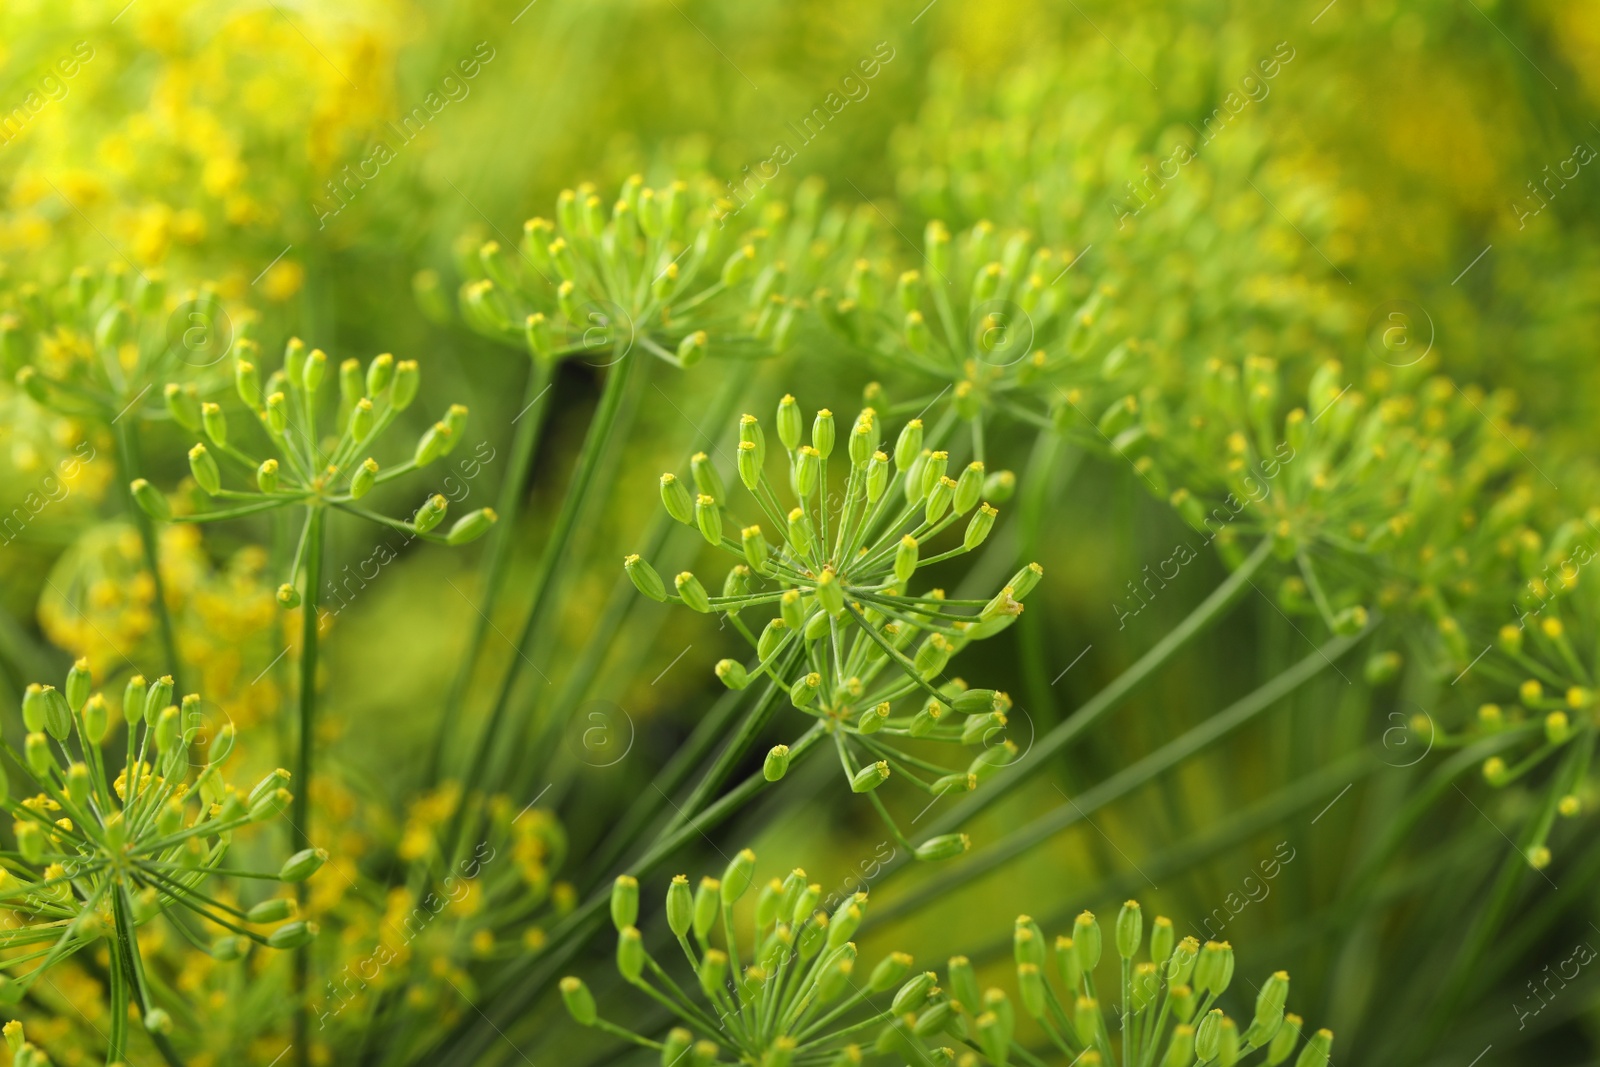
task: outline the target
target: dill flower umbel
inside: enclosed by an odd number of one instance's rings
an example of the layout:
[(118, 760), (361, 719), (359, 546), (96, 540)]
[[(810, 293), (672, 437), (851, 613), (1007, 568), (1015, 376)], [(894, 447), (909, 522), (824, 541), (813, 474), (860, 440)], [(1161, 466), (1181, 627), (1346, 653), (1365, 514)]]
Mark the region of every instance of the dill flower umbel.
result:
[[(1172, 921), (1158, 915), (1146, 933), (1141, 904), (1131, 899), (1119, 911), (1108, 947), (1093, 913), (1077, 915), (1071, 932), (1047, 946), (1040, 926), (1025, 914), (1016, 920), (1013, 943), (1018, 991), (1024, 1012), (1041, 1030), (1062, 1064), (1188, 1067), (1192, 1064), (1283, 1064), (1300, 1048), (1294, 1067), (1327, 1067), (1332, 1043), (1332, 1032), (1320, 1029), (1301, 1044), (1302, 1019), (1285, 1011), (1290, 976), (1278, 970), (1259, 985), (1250, 1022), (1243, 1028), (1216, 1005), (1233, 984), (1234, 954), (1229, 943), (1176, 937)], [(903, 1014), (896, 1024), (908, 1033), (927, 1038), (946, 1035), (981, 1053), (982, 1060), (958, 1059), (950, 1049), (944, 1062), (1043, 1063), (1016, 1035), (1016, 1010), (1009, 995), (998, 987), (980, 991), (974, 966), (964, 955), (949, 959), (944, 989), (935, 988), (921, 1009)], [(1095, 979), (1103, 957), (1119, 969), (1118, 999), (1114, 1008), (1107, 989)]]
[(494, 240), (482, 245), (460, 292), (464, 318), (474, 329), (510, 344), (522, 344), (542, 364), (581, 353), (612, 363), (636, 346), (673, 365), (690, 368), (709, 355), (750, 359), (789, 348), (801, 325), (806, 303), (801, 296), (846, 244), (860, 245), (860, 234), (844, 227), (842, 216), (824, 214), (819, 183), (803, 183), (793, 204), (767, 203), (759, 225), (741, 233), (719, 224), (718, 208), (700, 184), (677, 180), (660, 189), (647, 187), (639, 175), (626, 179), (609, 210), (591, 185), (565, 190), (557, 198), (554, 221), (537, 216), (524, 223), (521, 247), (513, 250)]
[[(986, 484), (984, 464), (975, 461), (951, 478), (947, 452), (924, 448), (921, 420), (908, 421), (888, 453), (882, 450), (882, 424), (875, 409), (863, 409), (846, 435), (846, 482), (842, 492), (830, 491), (828, 469), (838, 433), (830, 410), (817, 411), (808, 443), (803, 443), (803, 413), (790, 395), (779, 404), (775, 433), (786, 454), (788, 492), (798, 504), (786, 510), (767, 471), (766, 436), (758, 419), (746, 414), (739, 423), (738, 476), (756, 509), (751, 522), (732, 518), (727, 488), (709, 456), (697, 453), (689, 463), (698, 492), (693, 497), (675, 473), (661, 475), (663, 505), (676, 521), (696, 527), (708, 543), (741, 560), (728, 573), (719, 596), (711, 596), (692, 571), (677, 574), (672, 594), (648, 563), (635, 554), (625, 560), (626, 570), (644, 595), (724, 615), (756, 652), (752, 662), (724, 658), (715, 670), (726, 686), (741, 690), (759, 677), (786, 691), (793, 706), (817, 721), (807, 739), (831, 733), (844, 774), (854, 792), (866, 793), (902, 842), (911, 848), (874, 792), (893, 773), (935, 797), (969, 790), (1011, 760), (1016, 748), (1002, 737), (1011, 700), (993, 689), (972, 689), (959, 679), (941, 680), (950, 659), (972, 642), (997, 634), (1014, 622), (1043, 569), (1031, 563), (990, 600), (951, 600), (938, 588), (916, 596), (908, 590), (919, 569), (971, 552), (987, 540), (999, 511), (982, 500)], [(918, 740), (987, 747), (964, 769), (945, 768), (913, 754)], [(965, 838), (949, 834), (916, 847), (921, 859), (942, 858), (965, 850)], [(810, 742), (775, 748), (766, 761), (769, 780), (784, 776), (792, 749)], [(751, 608), (777, 608), (757, 635), (740, 614)], [(940, 536), (965, 519), (964, 532), (947, 548)]]
[(871, 1050), (856, 1043), (883, 1029), (907, 1003), (927, 998), (928, 975), (911, 976), (912, 957), (900, 952), (889, 953), (870, 969), (860, 968), (853, 936), (865, 917), (866, 893), (850, 894), (831, 915), (818, 908), (823, 888), (797, 869), (758, 888), (753, 917), (745, 930), (735, 923), (734, 905), (755, 887), (755, 854), (747, 848), (734, 855), (720, 879), (705, 876), (693, 890), (684, 874), (672, 878), (665, 899), (666, 926), (686, 962), (691, 979), (681, 985), (647, 946), (638, 925), (640, 886), (630, 875), (617, 878), (611, 896), (611, 916), (618, 932), (616, 963), (623, 980), (669, 1010), (682, 1024), (657, 1041), (602, 1017), (592, 992), (580, 978), (566, 977), (559, 986), (567, 1008), (577, 1022), (660, 1052), (662, 1063), (700, 1065), (731, 1061), (774, 1067), (808, 1063), (858, 1063)]
[(1126, 347), (1113, 350), (1101, 321), (1109, 292), (1099, 287), (1084, 296), (1075, 295), (1068, 274), (1072, 256), (1037, 245), (1026, 231), (1003, 233), (984, 220), (954, 238), (938, 219), (926, 225), (920, 264), (888, 281), (886, 263), (858, 257), (843, 275), (841, 296), (822, 290), (815, 296), (819, 313), (849, 348), (912, 377), (942, 382), (944, 387), (886, 409), (885, 415), (940, 407), (972, 425), (974, 456), (984, 460), (983, 422), (995, 414), (1050, 428), (1052, 409), (1065, 403), (1091, 405), (1126, 368)]
[[(292, 338), (286, 347), (283, 365), (263, 382), (250, 352), (235, 360), (235, 384), (240, 399), (255, 416), (276, 455), (260, 458), (247, 442), (231, 435), (223, 406), (168, 392), (174, 419), (206, 438), (188, 451), (193, 481), (205, 495), (233, 506), (175, 515), (164, 495), (146, 480), (136, 480), (130, 489), (142, 509), (155, 519), (206, 524), (289, 507), (305, 507), (307, 531), (328, 506), (423, 539), (452, 544), (465, 544), (487, 532), (496, 519), (492, 509), (479, 509), (459, 518), (446, 534), (432, 533), (444, 520), (449, 503), (440, 495), (430, 494), (409, 521), (397, 520), (356, 506), (374, 487), (428, 465), (446, 455), (459, 443), (468, 413), (464, 406), (453, 405), (420, 436), (410, 458), (383, 469), (368, 452), (417, 397), (421, 377), (416, 361), (397, 361), (388, 353), (377, 356), (363, 369), (357, 359), (345, 359), (337, 369), (338, 403), (331, 436), (322, 436), (319, 392), (329, 370), (327, 354)], [(289, 576), (277, 594), (284, 607), (297, 607), (301, 596), (295, 587), (308, 567), (307, 538), (303, 537)], [(224, 489), (218, 456), (230, 461), (254, 480), (254, 490)]]
[[(293, 899), (271, 896), (245, 908), (210, 895), (204, 886), (216, 874), (301, 884), (325, 862), (326, 852), (309, 848), (290, 857), (275, 874), (224, 868), (236, 831), (278, 816), (290, 802), (287, 771), (273, 771), (246, 793), (226, 781), (221, 768), (237, 742), (231, 723), (199, 750), (198, 695), (188, 695), (175, 705), (170, 677), (150, 683), (135, 674), (126, 685), (121, 710), (127, 725), (124, 753), (108, 746), (111, 707), (102, 693), (92, 693), (87, 663), (78, 661), (61, 688), (30, 684), (23, 697), (22, 715), (28, 734), (21, 754), (5, 744), (5, 753), (40, 791), (18, 800), (6, 793), (0, 803), (12, 816), (16, 850), (7, 861), (1, 894), (14, 918), (0, 944), (18, 951), (5, 959), (0, 1001), (15, 1004), (56, 965), (80, 950), (108, 941), (111, 1020), (107, 1060), (124, 1060), (130, 1003), (159, 1044), (174, 1022), (165, 1001), (172, 994), (149, 983), (136, 929), (163, 915), (198, 949), (222, 960), (238, 959), (254, 945), (283, 949), (302, 947), (317, 934), (316, 925), (297, 918)], [(221, 928), (222, 934), (206, 946), (193, 926)]]

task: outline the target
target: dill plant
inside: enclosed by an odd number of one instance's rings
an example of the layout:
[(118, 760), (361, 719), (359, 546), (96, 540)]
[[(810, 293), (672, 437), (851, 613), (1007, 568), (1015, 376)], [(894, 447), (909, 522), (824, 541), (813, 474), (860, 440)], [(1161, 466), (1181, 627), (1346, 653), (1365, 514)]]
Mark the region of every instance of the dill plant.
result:
[[(165, 1058), (176, 1060), (168, 1038), (176, 1005), (159, 1003), (170, 995), (153, 987), (136, 930), (161, 917), (196, 951), (224, 960), (238, 960), (254, 946), (296, 950), (316, 936), (316, 924), (297, 916), (292, 897), (268, 897), (247, 908), (209, 894), (208, 880), (227, 875), (301, 885), (325, 863), (327, 852), (307, 847), (290, 856), (275, 873), (225, 867), (237, 832), (280, 816), (291, 803), (289, 772), (274, 770), (245, 792), (226, 781), (222, 769), (238, 739), (231, 723), (210, 740), (200, 736), (195, 694), (174, 703), (173, 679), (130, 676), (121, 698), (121, 716), (126, 724), (125, 753), (111, 744), (112, 708), (104, 694), (94, 691), (86, 662), (79, 660), (60, 687), (33, 684), (23, 693), (21, 713), (27, 733), (21, 753), (6, 744), (4, 754), (22, 769), (39, 792), (16, 800), (7, 793), (2, 804), (12, 816), (16, 850), (6, 854), (3, 894), (12, 920), (0, 940), (8, 952), (0, 998), (14, 1006), (56, 966), (75, 954), (104, 944), (109, 956), (110, 1031), (105, 1054), (109, 1063), (128, 1057), (130, 1004)], [(222, 932), (203, 941), (206, 928)]]

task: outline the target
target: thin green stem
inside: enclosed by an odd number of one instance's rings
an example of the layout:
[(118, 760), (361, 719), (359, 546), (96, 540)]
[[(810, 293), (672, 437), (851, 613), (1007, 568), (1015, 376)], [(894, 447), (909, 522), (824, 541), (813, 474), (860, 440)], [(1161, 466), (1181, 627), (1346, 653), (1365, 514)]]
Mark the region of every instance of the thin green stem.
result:
[[(302, 597), (302, 644), (299, 685), (298, 730), (291, 827), (292, 851), (297, 853), (310, 847), (311, 801), (316, 714), (316, 680), (319, 645), (318, 624), (326, 513), (321, 506), (310, 509), (304, 541), (304, 560), (305, 585)], [(309, 945), (295, 949), (293, 964), (295, 1060), (302, 1067), (308, 1067), (310, 1061), (309, 1016), (306, 1000), (311, 962)], [(308, 884), (303, 881), (296, 886), (296, 900), (303, 914), (307, 903)]]
[(458, 722), (461, 703), (486, 637), (502, 580), (517, 519), (544, 419), (552, 404), (538, 402), (553, 382), (555, 363), (531, 359), (521, 413), (515, 421), (516, 428), (510, 448), (510, 456), (495, 507), (499, 520), (489, 534), (482, 562), (482, 591), (476, 619), (441, 711), (437, 734), (428, 754), (426, 782), (435, 782), (447, 739)]

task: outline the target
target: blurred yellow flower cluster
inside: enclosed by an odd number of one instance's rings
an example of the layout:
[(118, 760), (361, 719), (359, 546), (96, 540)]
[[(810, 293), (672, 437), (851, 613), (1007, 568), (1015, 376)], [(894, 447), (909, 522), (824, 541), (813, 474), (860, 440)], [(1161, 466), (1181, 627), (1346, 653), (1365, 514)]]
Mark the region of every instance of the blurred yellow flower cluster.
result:
[[(365, 144), (369, 133), (391, 111), (390, 75), (404, 13), (402, 4), (385, 0), (331, 9), (226, 3), (197, 8), (168, 0), (139, 0), (107, 26), (102, 5), (74, 4), (42, 21), (33, 3), (10, 5), (0, 15), (0, 37), (9, 42), (0, 58), (14, 71), (36, 70), (60, 83), (60, 98), (30, 117), (0, 153), (0, 255), (67, 266), (75, 259), (121, 259), (141, 269), (165, 264), (215, 276), (230, 297), (243, 293), (263, 270), (253, 292), (275, 302), (293, 297), (305, 281), (303, 263), (292, 254), (267, 264), (315, 226), (309, 203), (339, 162)], [(72, 78), (60, 77), (63, 56), (78, 66)]]

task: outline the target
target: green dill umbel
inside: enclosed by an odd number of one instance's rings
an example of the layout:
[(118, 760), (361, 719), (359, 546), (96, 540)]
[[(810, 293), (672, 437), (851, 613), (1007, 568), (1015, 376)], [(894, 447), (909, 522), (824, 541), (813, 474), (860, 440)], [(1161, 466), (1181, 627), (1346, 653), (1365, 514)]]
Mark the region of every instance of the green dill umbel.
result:
[[(1021, 1013), (1043, 1034), (1043, 1047), (1024, 1044), (1018, 1037), (1019, 1012), (1009, 993), (997, 987), (981, 989), (973, 963), (963, 955), (949, 959), (943, 988), (934, 987), (922, 1003), (903, 1013), (897, 1024), (905, 1033), (927, 1040), (953, 1038), (971, 1051), (951, 1052), (945, 1061), (966, 1064), (1083, 1064), (1134, 1067), (1191, 1067), (1195, 1064), (1262, 1064), (1273, 1067), (1293, 1060), (1295, 1067), (1327, 1067), (1334, 1036), (1326, 1029), (1304, 1036), (1301, 1017), (1285, 1011), (1290, 982), (1287, 973), (1278, 970), (1254, 987), (1255, 1000), (1247, 1022), (1237, 1022), (1216, 1004), (1235, 986), (1233, 948), (1226, 942), (1177, 938), (1172, 921), (1157, 915), (1146, 933), (1140, 902), (1131, 899), (1120, 908), (1108, 943), (1095, 916), (1086, 910), (1077, 916), (1070, 932), (1047, 944), (1041, 927), (1026, 915), (1017, 917), (1013, 937), (1014, 972)], [(1108, 983), (1099, 972), (1115, 967), (1117, 979)]]
[(944, 223), (934, 219), (925, 228), (920, 261), (891, 278), (890, 259), (858, 258), (840, 277), (842, 296), (823, 290), (816, 295), (817, 311), (839, 342), (915, 382), (938, 381), (942, 388), (879, 408), (889, 417), (933, 409), (970, 425), (974, 459), (985, 460), (985, 425), (998, 416), (1038, 427), (1078, 422), (1079, 405), (1093, 405), (1127, 369), (1127, 345), (1112, 349), (1099, 325), (1107, 294), (1098, 288), (1085, 297), (1073, 296), (1068, 280), (1069, 259), (1037, 244), (1025, 230), (1003, 233), (984, 221), (953, 237)]
[[(863, 409), (844, 436), (842, 456), (835, 458), (838, 430), (830, 410), (816, 412), (807, 443), (799, 404), (787, 394), (779, 404), (774, 432), (788, 475), (782, 494), (768, 474), (767, 438), (759, 420), (748, 414), (739, 420), (738, 476), (748, 498), (737, 513), (711, 457), (701, 452), (690, 459), (695, 495), (670, 471), (659, 479), (664, 508), (680, 523), (694, 526), (709, 544), (742, 561), (728, 571), (719, 596), (711, 596), (691, 571), (677, 574), (671, 594), (646, 560), (629, 555), (624, 567), (644, 595), (724, 615), (755, 653), (751, 660), (723, 659), (715, 671), (727, 687), (740, 690), (759, 678), (786, 691), (793, 708), (817, 721), (804, 739), (769, 752), (765, 774), (774, 780), (786, 774), (791, 751), (809, 746), (819, 733), (831, 735), (843, 773), (854, 792), (867, 794), (900, 841), (924, 859), (948, 858), (966, 849), (965, 836), (949, 834), (912, 846), (875, 792), (891, 776), (902, 777), (933, 797), (969, 791), (1012, 759), (1017, 749), (1003, 734), (1011, 701), (1002, 693), (943, 678), (949, 660), (968, 645), (1001, 632), (1014, 622), (1043, 571), (1035, 564), (1024, 568), (990, 600), (952, 601), (937, 587), (916, 595), (909, 591), (918, 570), (978, 549), (993, 528), (999, 511), (982, 500), (987, 480), (983, 463), (974, 461), (952, 478), (947, 452), (925, 448), (922, 422), (909, 420), (891, 446), (875, 409)], [(917, 755), (917, 740), (978, 748), (965, 767), (947, 767)], [(842, 492), (830, 488), (829, 459), (847, 467)], [(767, 617), (758, 634), (742, 614), (754, 608)]]
[(197, 695), (185, 695), (176, 704), (169, 676), (150, 683), (137, 674), (128, 680), (122, 699), (122, 716), (127, 724), (125, 752), (110, 747), (110, 706), (102, 693), (92, 692), (87, 664), (80, 660), (69, 673), (62, 688), (33, 684), (23, 694), (21, 714), (27, 732), (22, 753), (4, 744), (5, 756), (24, 770), (36, 793), (15, 800), (7, 783), (0, 804), (12, 817), (16, 850), (0, 854), (0, 895), (19, 924), (0, 935), (0, 945), (7, 949), (0, 1001), (15, 1005), (55, 966), (84, 950), (104, 945), (109, 956), (111, 1023), (106, 1055), (108, 1062), (122, 1062), (127, 1054), (130, 1003), (159, 1046), (174, 1026), (166, 989), (151, 985), (136, 929), (162, 917), (191, 949), (223, 961), (239, 959), (254, 947), (301, 949), (317, 935), (316, 925), (297, 916), (293, 898), (271, 895), (246, 908), (214, 895), (207, 883), (223, 875), (301, 885), (322, 866), (328, 854), (310, 847), (290, 856), (276, 873), (235, 870), (226, 865), (236, 832), (280, 816), (291, 802), (288, 771), (273, 771), (245, 792), (227, 781), (221, 768), (238, 740), (231, 723), (201, 748)]
[(854, 1063), (905, 1002), (926, 995), (923, 976), (911, 977), (912, 957), (893, 951), (869, 967), (860, 962), (853, 937), (866, 916), (866, 893), (848, 894), (832, 913), (817, 908), (823, 891), (798, 868), (759, 887), (750, 922), (736, 920), (734, 906), (755, 887), (755, 854), (746, 848), (735, 855), (720, 878), (705, 877), (692, 889), (686, 876), (674, 876), (665, 892), (665, 933), (652, 924), (652, 943), (662, 943), (662, 960), (646, 945), (639, 921), (640, 887), (631, 876), (618, 877), (611, 892), (611, 916), (618, 933), (615, 964), (625, 982), (666, 1009), (681, 1023), (658, 1041), (604, 1018), (588, 986), (575, 976), (563, 979), (559, 986), (568, 1011), (578, 1023), (661, 1052), (661, 1063), (745, 1063), (776, 1067), (812, 1063)]
[[(130, 271), (118, 263), (101, 271), (77, 267), (63, 284), (43, 288), (26, 282), (0, 302), (0, 360), (21, 391), (44, 408), (104, 428), (114, 441), (118, 470), (124, 485), (145, 475), (140, 425), (164, 421), (177, 406), (198, 413), (200, 391), (220, 386), (217, 365), (232, 346), (250, 349), (254, 316), (236, 312), (231, 316), (211, 284), (180, 295), (172, 293), (161, 271)], [(184, 679), (173, 620), (166, 604), (156, 536), (146, 512), (134, 507), (129, 514), (140, 534), (147, 571), (156, 589), (154, 600), (166, 665), (175, 678)], [(165, 394), (167, 412), (159, 405)]]
[[(422, 540), (460, 546), (483, 536), (498, 518), (491, 508), (480, 508), (458, 518), (445, 534), (433, 532), (443, 524), (449, 504), (443, 495), (429, 494), (409, 519), (395, 519), (359, 504), (377, 485), (427, 467), (450, 453), (460, 441), (468, 413), (463, 405), (450, 405), (439, 420), (422, 432), (406, 457), (383, 468), (371, 452), (418, 396), (421, 374), (417, 362), (380, 354), (363, 366), (353, 357), (330, 369), (327, 354), (294, 338), (287, 343), (281, 367), (262, 380), (254, 347), (243, 347), (233, 362), (235, 392), (256, 425), (251, 433), (232, 426), (220, 401), (199, 401), (180, 390), (168, 390), (167, 402), (173, 419), (186, 430), (205, 436), (187, 452), (191, 475), (201, 494), (225, 506), (175, 513), (165, 495), (145, 479), (135, 479), (130, 488), (135, 501), (150, 518), (171, 522), (216, 523), (290, 508), (303, 512), (300, 534), (276, 600), (285, 609), (301, 608), (299, 683), (295, 771), (300, 785), (291, 819), (293, 846), (302, 852), (310, 843), (317, 682), (327, 516), (331, 508)], [(296, 987), (301, 996), (309, 981), (309, 956), (303, 951), (296, 954)], [(218, 457), (228, 463), (232, 478), (253, 488), (227, 488)], [(297, 1016), (298, 1036), (305, 1040), (306, 1016)]]

